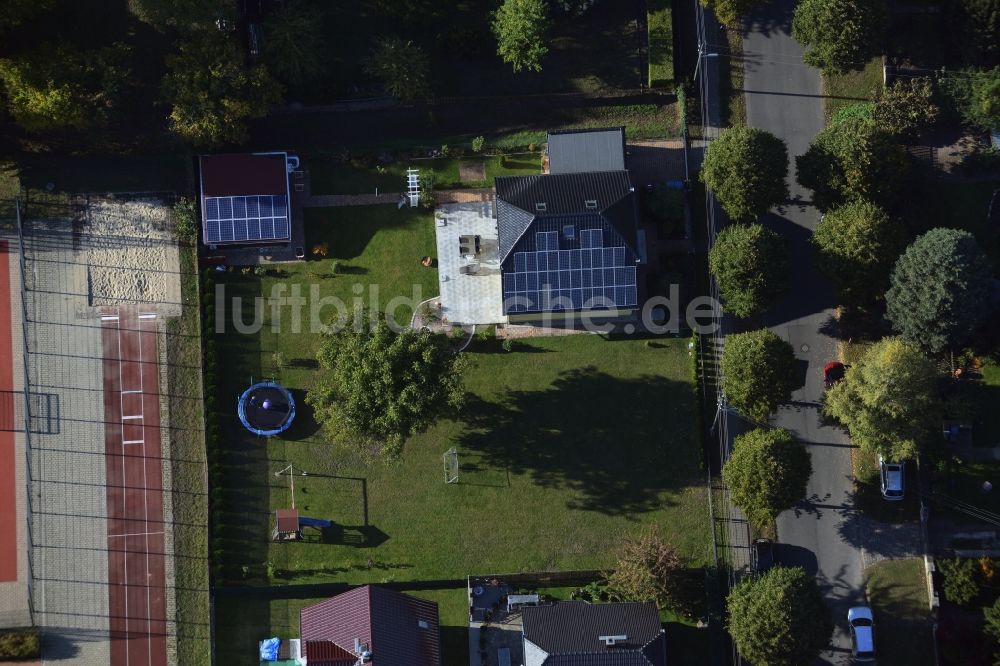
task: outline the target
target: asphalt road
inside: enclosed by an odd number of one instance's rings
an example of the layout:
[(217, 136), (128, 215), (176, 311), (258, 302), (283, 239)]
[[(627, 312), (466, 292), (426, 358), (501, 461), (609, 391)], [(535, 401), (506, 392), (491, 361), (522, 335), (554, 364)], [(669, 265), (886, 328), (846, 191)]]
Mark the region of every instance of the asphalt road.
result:
[(831, 649), (822, 656), (821, 663), (850, 663), (850, 643), (846, 625), (846, 608), (864, 600), (859, 544), (854, 529), (849, 438), (840, 430), (822, 426), (817, 403), (823, 392), (822, 366), (836, 355), (836, 342), (828, 333), (832, 323), (834, 296), (829, 284), (813, 269), (808, 240), (820, 214), (809, 202), (810, 192), (795, 184), (794, 156), (802, 154), (823, 125), (820, 72), (801, 63), (802, 49), (790, 36), (792, 0), (777, 0), (767, 4), (746, 21), (743, 36), (747, 125), (768, 130), (785, 141), (790, 153), (789, 179), (792, 201), (769, 214), (764, 222), (790, 240), (792, 251), (792, 288), (787, 298), (765, 315), (764, 324), (792, 344), (799, 362), (803, 384), (793, 395), (793, 402), (781, 408), (771, 423), (791, 430), (810, 449), (814, 472), (808, 485), (808, 497), (800, 506), (779, 516), (777, 526), (782, 563), (799, 564), (815, 574), (834, 615), (837, 628)]

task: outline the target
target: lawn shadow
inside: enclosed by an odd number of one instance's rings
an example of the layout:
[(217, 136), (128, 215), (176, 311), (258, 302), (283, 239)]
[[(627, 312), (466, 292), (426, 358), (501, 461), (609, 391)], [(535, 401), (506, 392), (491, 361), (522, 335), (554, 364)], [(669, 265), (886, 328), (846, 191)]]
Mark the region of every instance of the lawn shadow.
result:
[(299, 441), (313, 436), (320, 430), (320, 426), (315, 419), (315, 409), (305, 400), (307, 392), (302, 389), (289, 389), (295, 401), (295, 419), (286, 431), (280, 435), (280, 439), (295, 441)]
[(470, 427), (459, 439), (460, 450), (480, 452), (479, 466), (509, 470), (511, 475), (524, 475), (542, 487), (571, 489), (574, 494), (567, 504), (570, 508), (626, 517), (659, 509), (673, 502), (662, 493), (688, 487), (697, 471), (698, 452), (690, 430), (689, 419), (676, 423), (665, 417), (663, 405), (672, 405), (672, 411), (686, 414), (691, 410), (690, 386), (648, 374), (634, 379), (620, 379), (587, 367), (562, 373), (549, 388), (539, 391), (507, 391), (495, 403), (471, 395), (461, 417)]
[[(400, 209), (390, 206), (373, 205), (342, 208), (305, 208), (306, 246), (310, 247), (326, 242), (331, 253), (324, 259), (350, 260), (361, 256), (372, 239), (378, 232), (406, 225), (426, 214), (423, 210), (407, 208)], [(368, 269), (338, 264), (338, 271), (347, 274), (366, 274)]]

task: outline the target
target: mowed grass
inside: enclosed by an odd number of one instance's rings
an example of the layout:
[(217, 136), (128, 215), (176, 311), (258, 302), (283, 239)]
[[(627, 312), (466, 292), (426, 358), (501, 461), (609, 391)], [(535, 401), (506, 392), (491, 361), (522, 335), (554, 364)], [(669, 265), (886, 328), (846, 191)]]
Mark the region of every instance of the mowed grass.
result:
[(823, 74), (823, 87), (825, 98), (825, 113), (828, 124), (839, 109), (873, 99), (875, 91), (883, 86), (883, 75), (881, 57), (875, 57), (859, 70), (851, 70), (844, 74)]
[(673, 55), (672, 4), (667, 0), (648, 0), (647, 5), (647, 23), (649, 54), (649, 86), (653, 88), (669, 86), (673, 83), (674, 76)]
[[(447, 664), (467, 663), (465, 593), (454, 585), (470, 574), (549, 570), (599, 569), (611, 567), (619, 538), (654, 523), (696, 567), (710, 559), (710, 537), (704, 483), (693, 425), (689, 358), (685, 340), (611, 340), (589, 335), (529, 339), (505, 353), (496, 340), (476, 341), (467, 353), (466, 404), (461, 413), (410, 439), (396, 462), (371, 462), (325, 439), (303, 398), (319, 377), (314, 357), (322, 336), (309, 330), (308, 314), (302, 315), (301, 332), (293, 333), (287, 305), (276, 319), (266, 306), (260, 333), (238, 334), (230, 323), (217, 339), (220, 373), (216, 415), (227, 456), (225, 488), (213, 490), (213, 513), (224, 525), (216, 531), (216, 554), (226, 558), (224, 583), (254, 587), (328, 583), (399, 583), (441, 603)], [(420, 256), (433, 253), (433, 219), (426, 213), (385, 206), (307, 211), (308, 246), (325, 240), (331, 249), (327, 259), (277, 267), (264, 276), (234, 272), (217, 275), (228, 296), (267, 297), (275, 285), (284, 285), (286, 296), (297, 282), (304, 295), (314, 283), (320, 295), (348, 299), (378, 284), (383, 305), (390, 296), (411, 294), (416, 284), (423, 298), (436, 293), (437, 271), (419, 266)], [(235, 663), (253, 663), (253, 648), (263, 636), (297, 634), (297, 611), (307, 600), (284, 601), (221, 596), (216, 607), (217, 640), (234, 647)], [(297, 421), (286, 438), (258, 439), (243, 431), (234, 417), (235, 398), (252, 378), (272, 375), (294, 391), (299, 407)], [(301, 515), (334, 520), (335, 528), (320, 533), (308, 530), (306, 543), (270, 544), (273, 509), (290, 506), (289, 477), (273, 475), (289, 463), (309, 474), (295, 476), (295, 499)], [(451, 446), (459, 448), (460, 472), (458, 483), (444, 484), (442, 453)], [(275, 350), (285, 355), (282, 368), (272, 364)], [(244, 300), (244, 321), (251, 321), (250, 301)], [(408, 320), (410, 309), (403, 307), (397, 319)], [(339, 272), (330, 272), (335, 257)]]
[(883, 561), (866, 570), (867, 590), (876, 625), (876, 649), (880, 663), (916, 666), (934, 665), (934, 645), (928, 610), (928, 600), (922, 559), (910, 559)]
[[(539, 153), (482, 157), (477, 155), (431, 159), (393, 161), (387, 164), (378, 164), (368, 160), (360, 162), (327, 157), (316, 157), (309, 162), (311, 190), (313, 194), (370, 194), (377, 189), (381, 192), (404, 191), (406, 186), (406, 172), (409, 167), (433, 171), (436, 188), (484, 187), (492, 183), (495, 176), (537, 174), (541, 172), (541, 157)], [(482, 166), (484, 177), (479, 179), (462, 180), (460, 167), (464, 164), (471, 166)]]
[[(687, 351), (682, 340), (673, 340), (653, 348), (640, 341), (610, 342), (592, 335), (531, 340), (512, 353), (500, 353), (496, 342), (467, 354), (472, 366), (466, 376), (467, 404), (457, 420), (447, 420), (408, 441), (401, 459), (393, 464), (367, 466), (353, 460), (351, 454), (326, 445), (320, 432), (301, 441), (274, 441), (268, 445), (269, 464), (277, 470), (285, 461), (308, 471), (311, 476), (296, 478), (296, 500), (303, 514), (333, 520), (338, 526), (320, 543), (281, 544), (269, 547), (268, 557), (283, 574), (281, 582), (432, 580), (463, 577), (471, 573), (590, 569), (610, 566), (619, 537), (654, 522), (696, 565), (707, 562), (707, 520), (692, 427)], [(461, 471), (458, 484), (443, 483), (442, 453), (452, 445), (459, 449)], [(270, 489), (271, 509), (291, 504), (287, 478), (274, 479)]]

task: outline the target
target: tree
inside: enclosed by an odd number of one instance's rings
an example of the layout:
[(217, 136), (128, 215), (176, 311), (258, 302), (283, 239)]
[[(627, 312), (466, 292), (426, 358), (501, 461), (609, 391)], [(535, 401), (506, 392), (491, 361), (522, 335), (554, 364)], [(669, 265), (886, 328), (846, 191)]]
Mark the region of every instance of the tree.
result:
[(548, 51), (546, 40), (550, 22), (547, 3), (543, 0), (505, 0), (493, 17), (492, 28), (498, 42), (498, 53), (504, 61), (512, 65), (514, 71), (519, 72), (525, 69), (537, 72), (541, 70), (541, 61)]
[(941, 85), (954, 109), (965, 123), (975, 128), (986, 131), (1000, 126), (1000, 66), (989, 70), (978, 70), (969, 68), (947, 74), (941, 77)]
[(797, 41), (808, 48), (803, 58), (804, 62), (828, 73), (843, 73), (849, 70), (862, 68), (875, 52), (887, 20), (887, 14), (883, 0), (801, 0), (793, 11), (792, 34)]
[(967, 341), (990, 314), (992, 271), (988, 260), (972, 234), (962, 230), (937, 228), (926, 233), (911, 244), (897, 261), (891, 277), (891, 286), (886, 294), (887, 318), (902, 336), (934, 352)]
[(381, 81), (389, 94), (400, 99), (411, 101), (429, 96), (430, 90), (428, 81), (429, 61), (421, 48), (411, 42), (394, 37), (379, 39), (365, 65), (366, 71)]
[(743, 510), (750, 522), (759, 527), (767, 526), (781, 512), (791, 508), (806, 495), (807, 482), (812, 473), (811, 458), (805, 448), (784, 429), (765, 430), (756, 429), (735, 437), (733, 453), (723, 467), (723, 476), (730, 491), (733, 502)]
[(863, 449), (892, 461), (901, 462), (913, 458), (936, 424), (936, 391), (937, 373), (933, 364), (917, 346), (898, 338), (886, 338), (873, 345), (856, 364), (848, 368), (842, 381), (826, 392), (825, 413), (847, 428), (853, 440)]
[(738, 221), (745, 221), (757, 218), (773, 206), (788, 199), (788, 190), (786, 182), (788, 159), (787, 149), (782, 141), (767, 131), (741, 126), (724, 129), (706, 152), (699, 178), (718, 199), (729, 216)]
[(369, 311), (357, 311), (353, 322), (326, 336), (317, 355), (322, 372), (318, 385), (307, 395), (307, 402), (315, 408), (316, 418), (333, 440), (351, 443), (375, 455), (393, 458), (400, 450), (405, 438), (425, 429), (441, 416), (459, 408), (463, 397), (461, 380), (464, 363), (453, 351), (446, 337), (412, 331), (394, 332), (384, 318), (378, 316), (374, 322)]
[(264, 116), (272, 105), (277, 104), (281, 98), (281, 89), (262, 66), (246, 68), (238, 45), (225, 34), (213, 31), (200, 34), (180, 44), (180, 53), (167, 58), (168, 72), (162, 84), (164, 97), (171, 105), (170, 119), (173, 129), (184, 138), (196, 144), (210, 146), (244, 141), (246, 135), (246, 120)]
[(806, 153), (796, 158), (797, 180), (803, 186), (814, 191), (814, 205), (824, 210), (854, 199), (866, 199), (885, 205), (891, 204), (903, 184), (908, 164), (905, 151), (892, 136), (878, 128), (873, 120), (854, 117), (843, 119), (820, 131)]
[(774, 567), (761, 575), (744, 577), (732, 590), (727, 599), (728, 629), (739, 652), (744, 658), (758, 666), (799, 666), (812, 663), (829, 643), (834, 627), (830, 612), (825, 604), (814, 579), (799, 567)]
[(0, 60), (0, 76), (6, 88), (10, 112), (18, 124), (28, 130), (38, 132), (68, 128), (85, 129), (105, 125), (123, 90), (129, 74), (128, 60), (132, 52), (123, 44), (116, 44), (110, 47), (85, 51), (69, 45), (54, 45), (45, 43), (36, 49), (18, 54), (13, 58)]
[(718, 234), (709, 255), (709, 264), (718, 284), (726, 310), (739, 317), (749, 317), (765, 310), (779, 298), (788, 288), (788, 274), (789, 254), (787, 242), (778, 234), (758, 224), (746, 225), (732, 225), (725, 228)]
[(968, 558), (942, 558), (937, 560), (936, 564), (941, 574), (943, 580), (942, 591), (946, 600), (958, 605), (965, 605), (969, 603), (979, 595), (979, 586), (976, 580), (976, 569), (974, 561)]
[(127, 0), (129, 11), (138, 19), (161, 31), (170, 28), (185, 30), (203, 29), (216, 30), (216, 21), (222, 20), (234, 21), (235, 15), (233, 5), (225, 0)]
[(696, 613), (697, 602), (693, 603), (690, 580), (683, 561), (674, 546), (661, 538), (654, 527), (650, 526), (635, 536), (621, 539), (614, 570), (607, 574), (608, 592), (611, 598), (623, 601), (654, 601), (659, 608), (666, 608), (690, 617)]
[(959, 0), (951, 5), (955, 21), (954, 34), (961, 35), (960, 46), (964, 54), (963, 61), (989, 67), (1000, 65), (1000, 0)]
[(870, 300), (884, 293), (893, 265), (905, 246), (906, 236), (903, 226), (893, 219), (879, 206), (866, 200), (857, 200), (834, 209), (825, 214), (815, 228), (812, 241), (817, 250), (817, 267), (837, 284), (843, 296), (856, 302)]
[(52, 0), (5, 0), (2, 11), (0, 11), (0, 34), (6, 34), (12, 29), (48, 10), (53, 5)]
[(700, 0), (703, 6), (712, 10), (715, 15), (722, 24), (729, 26), (733, 26), (737, 24), (740, 19), (754, 9), (766, 3), (766, 0)]
[(269, 16), (263, 26), (263, 40), (262, 59), (271, 73), (291, 87), (296, 88), (316, 79), (323, 72), (325, 49), (324, 33), (321, 22), (316, 21), (316, 7), (306, 0), (295, 0)]
[(769, 330), (762, 329), (733, 335), (727, 338), (722, 357), (723, 388), (729, 402), (753, 420), (761, 421), (767, 418), (780, 403), (788, 400), (795, 385), (795, 357), (791, 345)]
[(983, 608), (985, 624), (984, 629), (986, 634), (992, 638), (995, 642), (1000, 642), (1000, 596), (992, 606)]
[(875, 95), (875, 100), (872, 110), (872, 118), (875, 124), (881, 131), (904, 140), (912, 140), (922, 131), (936, 123), (940, 110), (933, 100), (934, 91), (929, 78), (915, 78), (898, 81), (889, 88), (878, 88)]

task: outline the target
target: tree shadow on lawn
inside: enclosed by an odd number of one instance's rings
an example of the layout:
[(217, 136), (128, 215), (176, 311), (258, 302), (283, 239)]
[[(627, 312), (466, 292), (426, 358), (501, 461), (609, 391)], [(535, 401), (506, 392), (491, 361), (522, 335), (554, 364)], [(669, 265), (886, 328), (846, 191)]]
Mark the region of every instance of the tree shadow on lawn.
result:
[[(379, 232), (407, 225), (428, 214), (422, 209), (398, 208), (390, 205), (375, 205), (338, 208), (308, 208), (304, 210), (305, 220), (307, 249), (324, 242), (328, 244), (330, 254), (325, 259), (349, 260), (361, 256), (373, 238)], [(368, 271), (362, 267), (354, 267), (338, 264), (338, 271), (347, 274), (363, 274)]]
[(513, 475), (527, 475), (541, 487), (571, 490), (575, 494), (568, 502), (569, 508), (627, 517), (672, 505), (662, 492), (679, 490), (692, 484), (698, 468), (698, 453), (691, 430), (691, 386), (649, 374), (629, 379), (616, 378), (589, 367), (563, 372), (550, 387), (537, 391), (507, 391), (494, 403), (472, 395), (461, 416), (470, 427), (460, 438), (460, 446), (480, 453), (482, 464), (508, 470)]

